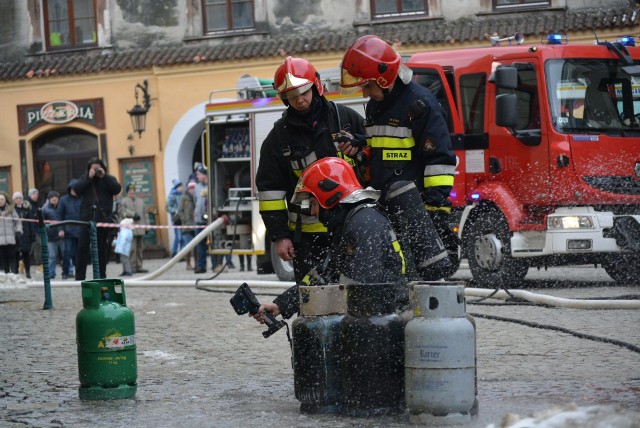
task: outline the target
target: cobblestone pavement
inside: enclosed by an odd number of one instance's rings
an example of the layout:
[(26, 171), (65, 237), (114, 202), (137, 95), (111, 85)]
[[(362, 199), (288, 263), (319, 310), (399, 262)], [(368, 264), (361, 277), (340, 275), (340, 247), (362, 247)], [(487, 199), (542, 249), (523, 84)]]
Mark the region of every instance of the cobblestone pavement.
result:
[[(42, 280), (27, 284), (5, 280), (0, 286), (0, 426), (73, 427), (95, 426), (172, 427), (254, 427), (267, 425), (285, 427), (411, 427), (408, 415), (367, 418), (302, 414), (294, 396), (290, 349), (284, 330), (265, 340), (260, 333), (264, 328), (247, 316), (237, 316), (229, 304), (230, 293), (201, 291), (194, 286), (173, 287), (125, 285), (127, 303), (135, 315), (138, 368), (138, 390), (134, 399), (103, 401), (85, 401), (78, 398), (79, 385), (75, 336), (75, 316), (82, 308), (79, 284), (68, 281), (52, 282), (53, 310), (43, 310), (44, 295)], [(620, 346), (578, 338), (569, 334), (512, 323), (485, 319), (478, 316), (476, 320), (479, 415), (465, 427), (484, 427), (491, 423), (499, 423), (503, 415), (510, 413), (525, 415), (555, 406), (611, 404), (620, 407), (622, 412), (640, 411), (640, 354)], [(640, 310), (585, 310), (524, 306), (484, 306), (468, 304), (468, 312), (518, 319), (557, 326), (596, 336), (607, 337), (640, 346)], [(638, 288), (617, 287), (602, 270), (573, 271), (569, 274), (550, 274), (552, 280), (539, 283), (527, 281), (527, 289), (564, 297), (603, 297), (638, 294)], [(232, 270), (217, 278), (239, 283), (244, 279), (275, 280), (273, 275), (259, 275)], [(184, 263), (179, 263), (159, 279), (187, 279), (208, 276), (185, 271)], [(168, 260), (147, 260), (144, 267), (153, 271)], [(107, 276), (114, 277), (120, 272), (120, 265), (109, 263)], [(583, 283), (572, 281), (577, 273), (585, 278)], [(464, 269), (456, 275), (460, 278), (470, 278)], [(273, 299), (265, 292), (257, 296), (262, 300)], [(548, 288), (559, 281), (562, 288)], [(531, 289), (530, 285), (542, 285), (543, 289)]]

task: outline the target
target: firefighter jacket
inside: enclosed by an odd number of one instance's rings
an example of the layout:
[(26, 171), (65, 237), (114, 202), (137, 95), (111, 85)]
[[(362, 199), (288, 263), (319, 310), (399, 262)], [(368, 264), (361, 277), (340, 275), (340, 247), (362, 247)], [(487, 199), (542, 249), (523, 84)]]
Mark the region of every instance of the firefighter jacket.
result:
[(326, 228), (313, 216), (288, 212), (287, 207), (303, 170), (314, 161), (326, 157), (339, 156), (335, 135), (342, 129), (353, 133), (364, 134), (363, 118), (351, 108), (329, 102), (323, 97), (314, 94), (314, 100), (306, 114), (301, 114), (289, 107), (280, 119), (275, 122), (274, 126), (262, 144), (256, 178), (259, 202), (259, 210), (271, 240), (275, 241), (282, 238), (292, 238), (299, 216), (302, 233), (327, 233)]
[[(408, 305), (408, 294), (405, 277), (405, 262), (403, 253), (389, 220), (377, 204), (362, 201), (355, 204), (338, 204), (337, 208), (331, 210), (326, 221), (328, 229), (334, 234), (333, 244), (327, 260), (312, 273), (322, 275), (324, 283), (379, 283), (386, 282), (395, 287), (396, 303), (399, 308)], [(299, 311), (298, 285), (294, 285), (274, 300), (284, 318), (288, 318)], [(306, 283), (314, 285), (314, 279), (310, 277)]]
[(370, 99), (366, 108), (366, 132), (367, 144), (371, 149), (370, 171), (371, 175), (371, 186), (383, 191), (391, 184), (399, 180), (414, 181), (421, 193), (423, 200), (428, 207), (450, 207), (451, 203), (448, 198), (454, 182), (456, 159), (451, 146), (450, 136), (443, 110), (434, 95), (428, 90), (413, 81), (406, 86), (400, 79), (396, 79), (394, 86), (381, 102)]

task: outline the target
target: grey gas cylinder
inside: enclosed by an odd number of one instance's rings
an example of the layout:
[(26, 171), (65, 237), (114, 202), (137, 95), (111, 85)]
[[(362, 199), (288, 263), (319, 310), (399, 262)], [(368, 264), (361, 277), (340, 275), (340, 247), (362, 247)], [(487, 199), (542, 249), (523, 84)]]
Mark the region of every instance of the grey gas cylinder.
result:
[(412, 423), (441, 424), (455, 424), (470, 421), (476, 399), (476, 362), (475, 328), (471, 318), (466, 315), (463, 283), (447, 282), (413, 282), (409, 284), (414, 318), (405, 325), (405, 396)]
[(346, 291), (344, 285), (299, 286), (300, 304), (300, 315), (292, 322), (293, 340), (294, 389), (296, 398), (301, 402), (300, 411), (306, 413), (338, 413), (341, 396), (340, 359), (340, 340), (341, 324), (346, 312)]

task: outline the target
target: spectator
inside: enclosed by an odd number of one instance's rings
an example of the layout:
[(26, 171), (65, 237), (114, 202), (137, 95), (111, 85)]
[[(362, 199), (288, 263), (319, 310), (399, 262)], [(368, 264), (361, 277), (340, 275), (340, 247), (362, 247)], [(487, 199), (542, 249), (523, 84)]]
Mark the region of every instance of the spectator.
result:
[(252, 271), (252, 257), (250, 254), (244, 255), (240, 254), (239, 257), (239, 263), (240, 269), (238, 269), (242, 272), (245, 271), (245, 256), (247, 262), (246, 267), (247, 265), (247, 271)]
[[(36, 266), (38, 266), (41, 272), (42, 259), (41, 244), (41, 239), (40, 235), (38, 231), (38, 226), (36, 226), (36, 232), (35, 239), (32, 244), (30, 251), (30, 257), (32, 257)], [(30, 218), (38, 219), (38, 209), (42, 207), (39, 201), (39, 191), (35, 188), (31, 188), (28, 192), (28, 201), (30, 205)]]
[[(179, 203), (178, 211), (178, 215), (183, 226), (195, 226), (195, 198), (194, 194), (196, 186), (196, 182), (189, 182), (187, 186), (187, 191), (182, 196)], [(195, 236), (195, 229), (182, 229), (182, 244), (184, 248)], [(193, 267), (191, 263), (191, 250), (185, 255), (186, 263), (186, 270), (193, 270)]]
[[(167, 199), (166, 206), (167, 213), (172, 225), (177, 226), (176, 221), (179, 223), (179, 218), (177, 214), (179, 203), (183, 193), (183, 183), (175, 179), (172, 182), (173, 186)], [(173, 257), (179, 252), (182, 247), (181, 243), (182, 237), (181, 229), (177, 228), (174, 228), (174, 240), (171, 253), (171, 257)]]
[[(114, 176), (107, 173), (106, 166), (100, 158), (91, 158), (87, 164), (87, 173), (78, 179), (74, 189), (81, 200), (80, 211), (80, 221), (112, 222), (113, 197), (121, 191), (121, 186)], [(86, 279), (86, 269), (91, 253), (89, 229), (81, 228), (79, 238), (75, 279), (81, 281)], [(97, 229), (97, 241), (100, 278), (105, 278), (108, 253), (108, 231), (103, 226)]]
[(4, 192), (0, 192), (0, 261), (5, 273), (18, 273), (15, 261), (16, 243), (16, 237), (19, 241), (22, 234), (22, 225), (12, 203), (9, 203), (9, 195)]
[[(49, 222), (47, 229), (47, 239), (49, 275), (50, 279), (55, 279), (56, 275), (56, 267), (58, 260), (58, 256), (62, 256), (65, 232), (63, 227), (55, 227)], [(59, 193), (55, 191), (50, 191), (47, 196), (47, 201), (42, 209), (43, 219), (46, 221), (57, 222), (61, 221), (58, 209), (59, 201)]]
[(121, 219), (128, 218), (133, 219), (133, 239), (131, 245), (130, 261), (131, 263), (132, 273), (145, 273), (149, 271), (143, 268), (143, 240), (146, 230), (137, 226), (149, 224), (148, 216), (143, 199), (136, 195), (136, 187), (134, 183), (128, 183), (125, 188), (125, 195), (120, 202), (119, 214)]
[[(203, 226), (208, 224), (208, 190), (205, 186), (201, 191), (199, 199), (196, 199), (196, 206), (194, 212), (195, 224)], [(197, 254), (196, 267), (193, 273), (206, 273), (206, 257), (208, 252), (207, 239), (202, 239), (197, 245)], [(211, 256), (212, 270), (216, 270), (220, 261), (217, 255), (213, 254)], [(214, 242), (219, 244), (220, 238), (219, 229), (214, 232)], [(198, 174), (200, 180), (203, 174), (199, 169)], [(201, 230), (197, 230), (198, 234)], [(229, 266), (233, 266), (232, 262)]]
[[(74, 267), (76, 263), (74, 259), (77, 252), (78, 240), (80, 233), (80, 226), (68, 225), (64, 225), (63, 253), (62, 258), (62, 279), (66, 279), (74, 276)], [(58, 208), (59, 216), (62, 221), (73, 220), (78, 221), (80, 218), (80, 200), (73, 187), (77, 184), (78, 179), (71, 179), (67, 188), (67, 194), (63, 195), (60, 199)]]
[[(16, 272), (20, 272), (19, 265), (20, 261), (22, 261), (26, 278), (31, 279), (30, 268), (30, 252), (37, 235), (37, 223), (30, 221), (21, 221), (23, 232), (21, 238), (17, 244), (16, 242), (16, 253), (14, 269)], [(34, 220), (34, 219), (29, 201), (24, 200), (23, 194), (20, 192), (15, 192), (13, 195), (13, 199), (15, 207), (15, 211), (21, 219), (26, 220)]]
[(135, 221), (131, 218), (125, 218), (120, 221), (120, 228), (117, 237), (115, 247), (115, 253), (119, 255), (123, 270), (120, 276), (132, 276), (132, 269), (129, 256), (131, 252), (131, 248), (133, 237), (132, 226)]

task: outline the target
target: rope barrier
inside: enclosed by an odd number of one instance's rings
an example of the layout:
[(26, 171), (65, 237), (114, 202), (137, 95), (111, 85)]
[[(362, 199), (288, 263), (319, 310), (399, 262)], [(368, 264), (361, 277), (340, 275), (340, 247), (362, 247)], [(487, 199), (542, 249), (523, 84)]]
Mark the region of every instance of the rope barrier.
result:
[[(204, 229), (207, 225), (190, 225), (186, 226), (164, 225), (137, 225), (133, 224), (130, 228), (135, 229), (137, 228), (142, 229)], [(120, 228), (122, 226), (118, 223), (110, 223), (100, 222), (96, 223), (96, 227), (116, 228)], [(37, 219), (14, 218), (4, 217), (0, 217), (0, 219), (10, 220), (24, 222), (31, 222), (38, 223)], [(44, 224), (55, 224), (60, 223), (63, 221), (51, 220), (44, 220)]]

